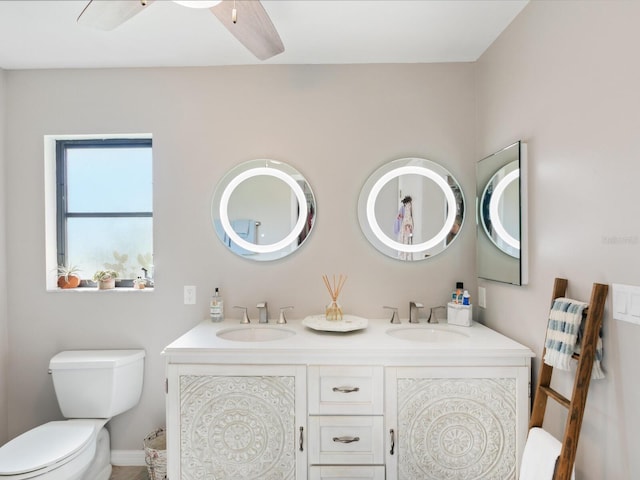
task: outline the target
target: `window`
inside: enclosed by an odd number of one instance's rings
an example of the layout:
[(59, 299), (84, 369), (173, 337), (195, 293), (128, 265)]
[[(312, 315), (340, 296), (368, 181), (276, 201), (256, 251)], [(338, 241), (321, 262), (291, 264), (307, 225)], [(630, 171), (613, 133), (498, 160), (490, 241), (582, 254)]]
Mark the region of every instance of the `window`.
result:
[(83, 280), (90, 280), (95, 271), (108, 269), (117, 271), (122, 286), (129, 286), (134, 278), (152, 273), (153, 253), (152, 142), (150, 138), (109, 138), (105, 139), (59, 139), (55, 141), (56, 211), (56, 248), (58, 265), (78, 266)]

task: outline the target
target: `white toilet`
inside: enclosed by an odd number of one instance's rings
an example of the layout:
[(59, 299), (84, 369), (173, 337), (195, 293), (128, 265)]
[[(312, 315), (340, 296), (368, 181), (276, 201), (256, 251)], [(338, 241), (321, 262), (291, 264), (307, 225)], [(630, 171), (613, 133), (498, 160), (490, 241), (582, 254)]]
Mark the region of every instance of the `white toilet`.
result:
[(59, 405), (63, 415), (67, 420), (49, 422), (22, 434), (0, 448), (0, 479), (22, 480), (26, 479), (49, 480), (108, 480), (111, 474), (109, 433), (104, 426), (112, 417), (133, 408), (139, 401), (143, 385), (144, 350), (87, 350), (61, 352), (51, 359), (49, 367)]

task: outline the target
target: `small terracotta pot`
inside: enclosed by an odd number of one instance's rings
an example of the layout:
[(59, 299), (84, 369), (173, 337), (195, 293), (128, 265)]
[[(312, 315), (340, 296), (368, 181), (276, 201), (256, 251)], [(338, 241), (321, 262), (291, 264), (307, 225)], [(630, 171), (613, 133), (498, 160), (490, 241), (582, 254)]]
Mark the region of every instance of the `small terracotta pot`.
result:
[(74, 275), (70, 275), (66, 276), (63, 275), (58, 277), (57, 283), (58, 287), (64, 289), (75, 288), (79, 286), (80, 282), (80, 277)]

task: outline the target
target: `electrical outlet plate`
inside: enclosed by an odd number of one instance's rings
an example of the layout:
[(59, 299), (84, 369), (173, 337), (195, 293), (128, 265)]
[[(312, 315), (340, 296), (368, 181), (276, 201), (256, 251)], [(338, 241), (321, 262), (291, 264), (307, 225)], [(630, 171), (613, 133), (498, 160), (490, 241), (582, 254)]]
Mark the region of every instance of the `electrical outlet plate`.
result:
[(486, 288), (484, 287), (478, 287), (478, 306), (482, 308), (486, 308)]
[(184, 286), (184, 304), (187, 305), (192, 305), (196, 303), (196, 286)]
[(612, 284), (612, 288), (613, 292), (612, 296), (613, 310), (613, 317), (614, 319), (628, 322), (640, 325), (640, 287), (620, 284)]

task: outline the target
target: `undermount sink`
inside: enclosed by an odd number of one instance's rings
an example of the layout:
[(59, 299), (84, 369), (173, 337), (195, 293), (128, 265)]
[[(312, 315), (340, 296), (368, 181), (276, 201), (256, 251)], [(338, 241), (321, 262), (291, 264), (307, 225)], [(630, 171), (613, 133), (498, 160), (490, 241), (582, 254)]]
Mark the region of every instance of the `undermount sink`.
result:
[(258, 342), (273, 341), (283, 339), (295, 335), (295, 332), (291, 330), (279, 327), (265, 326), (252, 326), (242, 326), (229, 328), (218, 331), (216, 335), (220, 338), (227, 340), (241, 342)]
[(440, 327), (432, 325), (417, 325), (415, 326), (398, 327), (387, 330), (386, 334), (398, 339), (417, 342), (436, 343), (453, 343), (461, 341), (470, 337), (465, 333), (448, 329), (448, 327)]

